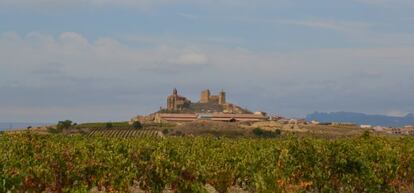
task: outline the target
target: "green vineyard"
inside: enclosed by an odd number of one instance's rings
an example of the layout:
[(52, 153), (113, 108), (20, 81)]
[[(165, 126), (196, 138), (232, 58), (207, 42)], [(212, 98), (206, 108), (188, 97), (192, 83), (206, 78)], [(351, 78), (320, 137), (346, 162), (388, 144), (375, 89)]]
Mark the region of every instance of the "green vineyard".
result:
[(93, 129), (86, 135), (90, 137), (95, 136), (99, 136), (116, 137), (120, 138), (139, 137), (159, 137), (163, 136), (162, 133), (154, 129), (144, 129), (140, 130), (132, 129)]
[(0, 192), (55, 192), (59, 193), (68, 192), (87, 193), (94, 189), (103, 190), (107, 192), (147, 192), (160, 193), (165, 191), (183, 193), (206, 193), (209, 186), (219, 193), (225, 193), (236, 187), (244, 191), (255, 193), (318, 192), (353, 192), (358, 193), (395, 192), (410, 193), (414, 192), (414, 138), (393, 138), (365, 135), (358, 137), (334, 140), (328, 140), (309, 138), (298, 138), (294, 136), (276, 139), (259, 139), (241, 138), (235, 139), (204, 137), (173, 137), (157, 138), (149, 137), (131, 138), (127, 136), (145, 135), (155, 131), (109, 130), (91, 131), (90, 136), (80, 135), (69, 136), (61, 135), (0, 134)]

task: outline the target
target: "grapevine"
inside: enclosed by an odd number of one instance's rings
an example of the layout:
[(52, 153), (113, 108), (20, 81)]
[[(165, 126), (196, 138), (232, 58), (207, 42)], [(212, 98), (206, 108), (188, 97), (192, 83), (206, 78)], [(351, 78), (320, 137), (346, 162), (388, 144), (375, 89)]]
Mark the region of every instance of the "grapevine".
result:
[(275, 139), (234, 139), (206, 137), (178, 137), (156, 138), (158, 132), (154, 130), (100, 130), (94, 129), (87, 135), (68, 136), (62, 135), (0, 134), (0, 192), (88, 192), (94, 188), (115, 192), (127, 192), (134, 187), (150, 192), (161, 192), (167, 188), (175, 192), (206, 192), (206, 184), (212, 186), (219, 192), (227, 192), (230, 187), (236, 186), (250, 192), (410, 192), (414, 184), (414, 138), (390, 138), (378, 136), (359, 137), (335, 140), (290, 137)]

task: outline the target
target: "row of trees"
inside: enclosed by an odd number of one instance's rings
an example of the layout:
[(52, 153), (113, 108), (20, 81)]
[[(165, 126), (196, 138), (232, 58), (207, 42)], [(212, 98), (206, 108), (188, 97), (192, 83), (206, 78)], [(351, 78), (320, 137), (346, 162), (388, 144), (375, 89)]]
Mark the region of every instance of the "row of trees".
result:
[[(70, 120), (65, 120), (63, 121), (59, 121), (57, 125), (56, 126), (56, 131), (59, 132), (63, 132), (68, 131), (72, 129), (76, 129), (78, 125), (78, 124)], [(137, 129), (142, 129), (143, 127), (143, 125), (138, 121), (134, 121), (131, 126), (132, 128)], [(114, 126), (112, 122), (108, 122), (105, 124), (105, 128), (108, 129), (112, 129)]]

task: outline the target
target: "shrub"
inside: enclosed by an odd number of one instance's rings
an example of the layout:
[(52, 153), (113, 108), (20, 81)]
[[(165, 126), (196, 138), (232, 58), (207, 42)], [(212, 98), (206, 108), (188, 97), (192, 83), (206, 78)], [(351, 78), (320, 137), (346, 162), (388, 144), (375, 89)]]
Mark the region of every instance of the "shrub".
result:
[(142, 129), (142, 125), (141, 122), (137, 121), (134, 121), (132, 125), (133, 128), (136, 129)]
[(170, 131), (170, 129), (166, 128), (162, 130), (162, 133), (165, 135), (169, 133)]
[(364, 133), (362, 135), (363, 138), (369, 138), (370, 136), (370, 132), (368, 131), (364, 131)]
[(113, 124), (111, 122), (107, 122), (109, 123), (106, 123), (106, 128), (108, 129), (112, 129), (113, 128)]
[(254, 128), (256, 129), (253, 129), (252, 133), (253, 131), (254, 135), (259, 136), (263, 135), (264, 131), (263, 130), (259, 128)]
[(277, 129), (273, 132), (277, 135), (281, 135), (282, 133), (280, 129)]
[(260, 128), (256, 128), (252, 130), (253, 134), (257, 137), (268, 138), (272, 138), (280, 136), (281, 132), (278, 128), (277, 130), (273, 132), (274, 131), (270, 131), (264, 130)]
[(70, 120), (66, 120), (64, 121), (59, 121), (57, 125), (57, 129), (59, 132), (64, 131), (69, 129), (74, 125), (71, 123), (74, 123)]
[(58, 129), (51, 127), (47, 127), (47, 131), (50, 133), (55, 134), (60, 133)]
[(176, 131), (175, 134), (175, 136), (184, 136), (184, 134), (180, 131)]

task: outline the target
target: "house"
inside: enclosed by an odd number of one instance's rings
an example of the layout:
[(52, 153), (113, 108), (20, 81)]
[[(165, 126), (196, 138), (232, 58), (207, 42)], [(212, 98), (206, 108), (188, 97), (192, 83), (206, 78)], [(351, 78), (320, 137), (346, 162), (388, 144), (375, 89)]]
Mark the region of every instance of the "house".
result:
[(378, 132), (386, 130), (386, 128), (381, 126), (375, 126), (374, 128), (373, 126), (373, 130)]
[(316, 125), (320, 124), (321, 123), (315, 120), (313, 120), (312, 119), (311, 124)]
[(173, 114), (161, 113), (157, 113), (155, 116), (155, 122), (159, 123), (164, 122), (190, 122), (194, 121), (198, 119), (198, 115), (196, 114)]
[(212, 114), (208, 115), (210, 120), (215, 121), (238, 122), (254, 122), (265, 121), (269, 118), (268, 117), (260, 114), (220, 114), (216, 113), (218, 114)]
[(190, 122), (198, 120), (220, 121), (227, 122), (254, 122), (265, 121), (269, 118), (267, 116), (252, 114), (227, 114), (219, 113), (191, 114), (176, 114), (158, 113), (155, 117), (155, 122)]

